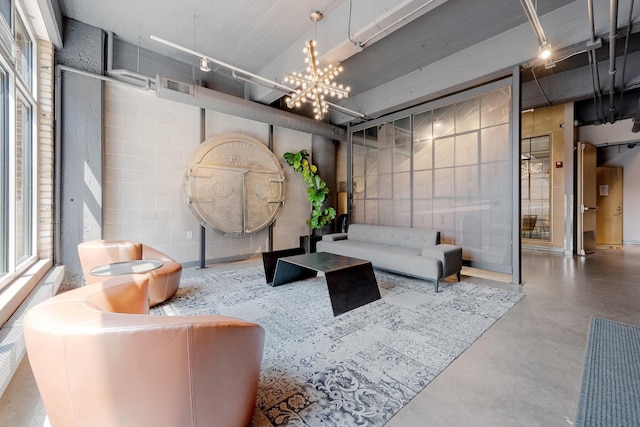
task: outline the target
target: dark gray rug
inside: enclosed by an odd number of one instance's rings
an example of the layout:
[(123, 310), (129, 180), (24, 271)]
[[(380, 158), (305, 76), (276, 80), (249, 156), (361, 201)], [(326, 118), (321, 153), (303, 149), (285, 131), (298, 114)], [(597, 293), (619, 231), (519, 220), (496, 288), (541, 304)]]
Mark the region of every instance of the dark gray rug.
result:
[(636, 326), (595, 317), (592, 316), (590, 325), (576, 425), (582, 427), (607, 427), (640, 426), (640, 326)]
[(253, 426), (382, 426), (502, 316), (522, 298), (522, 293), (465, 282), (443, 283), (439, 294), (434, 294), (432, 283), (379, 271), (375, 272), (382, 296), (379, 300), (334, 318), (323, 276), (276, 287), (266, 286), (262, 267), (251, 266), (237, 270), (201, 272), (183, 278), (177, 295), (166, 303), (153, 309), (152, 314), (176, 315), (221, 314), (242, 318), (262, 325), (266, 331), (266, 341)]

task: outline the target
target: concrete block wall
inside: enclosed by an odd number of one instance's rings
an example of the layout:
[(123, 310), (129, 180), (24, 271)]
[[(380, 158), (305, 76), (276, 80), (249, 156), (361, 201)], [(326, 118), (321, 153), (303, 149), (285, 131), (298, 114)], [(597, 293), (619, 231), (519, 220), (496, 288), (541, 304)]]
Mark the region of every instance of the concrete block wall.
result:
[[(199, 244), (200, 226), (186, 205), (183, 186), (185, 174), (190, 156), (200, 143), (200, 109), (155, 97), (154, 93), (111, 83), (105, 83), (104, 100), (104, 238), (137, 240), (155, 247), (185, 264), (194, 263), (199, 259)], [(305, 222), (309, 215), (306, 187), (301, 178), (281, 159), (284, 152), (305, 149), (311, 153), (311, 135), (282, 128), (274, 128), (273, 149), (285, 172), (285, 190), (286, 200), (273, 226), (273, 248), (280, 249), (298, 246), (298, 237), (309, 233)], [(222, 261), (256, 256), (268, 249), (268, 230), (248, 235), (238, 236), (206, 230), (206, 256), (207, 261)], [(267, 145), (269, 138), (269, 125), (213, 111), (205, 111), (205, 137), (226, 133), (242, 133), (257, 139)]]
[(125, 239), (139, 241), (155, 247), (181, 262), (192, 261), (197, 250), (196, 234), (188, 240), (186, 231), (195, 229), (197, 224), (186, 208), (182, 190), (183, 178), (189, 156), (199, 143), (199, 109), (158, 98), (153, 93), (108, 82), (105, 86), (104, 105), (104, 210), (104, 239)]

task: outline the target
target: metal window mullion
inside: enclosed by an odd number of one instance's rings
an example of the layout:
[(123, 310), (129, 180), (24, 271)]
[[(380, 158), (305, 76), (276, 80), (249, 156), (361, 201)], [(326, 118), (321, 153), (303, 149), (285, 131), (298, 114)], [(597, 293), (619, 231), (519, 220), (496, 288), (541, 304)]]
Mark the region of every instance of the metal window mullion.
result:
[[(22, 133), (20, 143), (22, 147), (22, 163), (21, 180), (22, 184), (20, 190), (22, 194), (22, 203), (29, 202), (22, 206), (24, 211), (21, 225), (24, 226), (24, 241), (29, 243), (29, 247), (25, 258), (20, 260), (16, 259), (16, 264), (19, 260), (23, 264), (33, 256), (34, 248), (34, 228), (33, 224), (34, 216), (34, 180), (33, 175), (34, 171), (33, 158), (34, 154), (33, 139), (33, 106), (26, 100), (22, 91), (18, 90), (16, 98), (15, 111), (18, 107), (18, 98), (26, 108), (27, 117), (22, 116)], [(15, 160), (18, 152), (14, 152), (14, 170), (16, 166)], [(14, 201), (14, 215), (18, 206)], [(18, 140), (14, 138), (14, 148), (17, 144)], [(19, 190), (16, 184), (14, 191)], [(16, 176), (14, 171), (14, 180)]]
[(6, 149), (9, 145), (8, 140), (9, 136), (8, 109), (9, 111), (8, 74), (0, 62), (0, 92), (6, 95), (0, 101), (3, 105), (0, 105), (0, 147), (2, 147), (0, 154), (0, 244), (2, 256), (0, 259), (0, 277), (9, 271), (8, 264), (8, 229), (8, 194), (9, 188), (8, 183), (10, 182), (8, 166), (9, 160), (9, 154)]
[(16, 182), (15, 178), (16, 168), (15, 161), (16, 151), (15, 147), (16, 135), (16, 113), (17, 101), (15, 81), (15, 75), (10, 71), (7, 73), (9, 101), (7, 107), (7, 123), (8, 129), (6, 146), (8, 147), (7, 158), (7, 172), (8, 182), (6, 199), (7, 203), (6, 208), (8, 231), (6, 241), (6, 245), (7, 259), (7, 273), (11, 273), (15, 272), (16, 264), (16, 259), (15, 242), (16, 244), (15, 232), (10, 232), (15, 228), (11, 226), (15, 223), (16, 216), (15, 205)]

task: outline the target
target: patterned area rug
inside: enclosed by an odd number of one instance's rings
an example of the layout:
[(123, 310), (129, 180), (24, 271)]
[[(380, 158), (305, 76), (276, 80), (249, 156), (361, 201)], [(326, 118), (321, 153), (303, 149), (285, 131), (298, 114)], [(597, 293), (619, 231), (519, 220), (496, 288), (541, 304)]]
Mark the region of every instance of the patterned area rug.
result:
[(237, 317), (260, 324), (266, 329), (266, 340), (256, 409), (252, 423), (253, 427), (290, 426), (382, 426), (491, 326), (523, 297), (522, 293), (464, 282), (456, 283), (442, 283), (439, 294), (434, 293), (432, 283), (379, 271), (375, 272), (383, 299), (338, 316), (333, 316), (324, 277), (318, 277), (277, 287), (266, 286), (263, 269), (257, 265), (236, 270), (195, 274), (184, 278), (176, 296), (164, 304), (153, 309), (151, 314), (174, 315), (219, 314)]

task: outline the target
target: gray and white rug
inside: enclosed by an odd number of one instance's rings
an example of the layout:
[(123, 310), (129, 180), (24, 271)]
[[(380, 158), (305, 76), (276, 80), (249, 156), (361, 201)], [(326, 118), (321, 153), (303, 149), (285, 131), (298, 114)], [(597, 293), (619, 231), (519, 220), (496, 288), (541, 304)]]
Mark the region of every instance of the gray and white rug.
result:
[(441, 284), (440, 293), (434, 294), (432, 283), (379, 271), (375, 272), (383, 299), (338, 316), (333, 316), (324, 277), (318, 277), (277, 287), (266, 286), (263, 269), (257, 265), (231, 271), (215, 271), (183, 278), (180, 289), (174, 298), (152, 310), (152, 314), (175, 315), (218, 314), (237, 317), (260, 324), (267, 332), (256, 409), (252, 423), (254, 427), (273, 426), (382, 426), (491, 326), (523, 297), (522, 293), (464, 282)]

